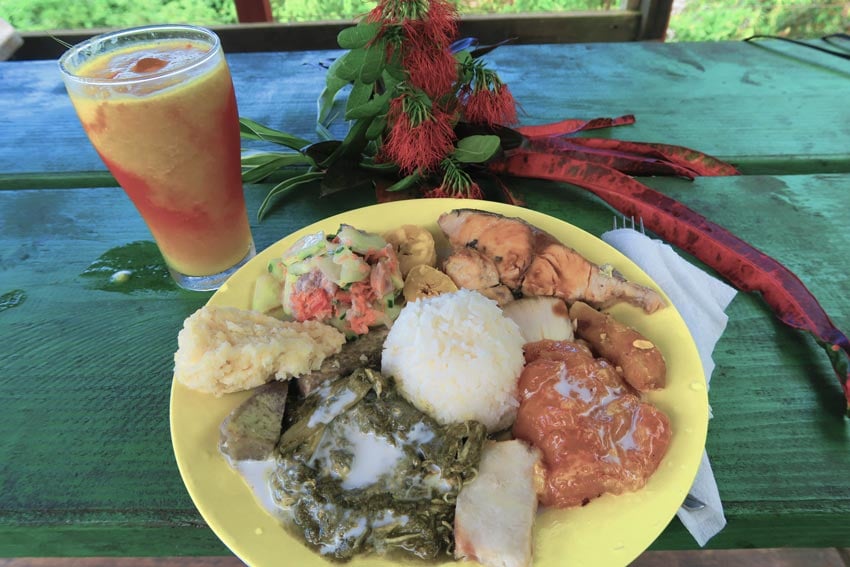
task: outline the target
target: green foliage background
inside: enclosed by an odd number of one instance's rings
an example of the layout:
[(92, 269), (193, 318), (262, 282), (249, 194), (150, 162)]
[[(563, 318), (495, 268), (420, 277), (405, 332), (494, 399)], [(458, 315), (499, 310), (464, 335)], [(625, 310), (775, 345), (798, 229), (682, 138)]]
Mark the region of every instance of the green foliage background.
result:
[[(850, 32), (850, 1), (784, 0), (686, 0), (683, 8), (672, 15), (668, 35), (669, 41), (701, 41), (741, 39), (754, 34), (781, 35), (796, 38), (818, 37), (829, 33)], [(22, 31), (105, 27), (124, 27), (152, 23), (172, 23), (183, 22), (201, 25), (231, 24), (237, 22), (234, 2), (228, 0), (0, 0), (0, 16)], [(376, 4), (374, 0), (272, 0), (274, 15), (281, 22), (350, 19), (363, 15)], [(463, 14), (542, 12), (578, 10), (618, 9), (619, 0), (456, 0)]]
[(694, 41), (740, 39), (756, 34), (776, 35), (794, 38), (811, 38), (839, 32), (850, 32), (850, 1), (818, 2), (810, 0), (734, 0), (730, 1), (690, 0), (681, 12), (672, 15), (668, 33), (670, 41)]

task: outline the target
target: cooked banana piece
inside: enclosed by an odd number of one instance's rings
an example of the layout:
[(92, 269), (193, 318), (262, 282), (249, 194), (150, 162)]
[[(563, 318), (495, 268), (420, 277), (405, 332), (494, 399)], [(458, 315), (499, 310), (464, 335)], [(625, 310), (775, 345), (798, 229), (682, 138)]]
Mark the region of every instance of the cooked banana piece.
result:
[(419, 265), (436, 266), (437, 256), (435, 242), (432, 234), (426, 229), (417, 225), (407, 224), (383, 234), (383, 238), (395, 248), (395, 252), (399, 259), (400, 269), (403, 277), (407, 276), (411, 269)]
[(452, 280), (446, 274), (435, 268), (424, 264), (420, 264), (412, 268), (405, 279), (403, 290), (403, 294), (406, 301), (411, 302), (421, 298), (432, 297), (444, 293), (458, 291), (458, 288)]

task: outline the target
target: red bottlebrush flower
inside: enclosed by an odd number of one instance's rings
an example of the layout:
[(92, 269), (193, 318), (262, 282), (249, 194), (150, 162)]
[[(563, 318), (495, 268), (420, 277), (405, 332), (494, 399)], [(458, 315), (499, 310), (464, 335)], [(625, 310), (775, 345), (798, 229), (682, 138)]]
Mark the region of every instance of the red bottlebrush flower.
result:
[[(451, 116), (438, 109), (427, 109), (420, 101), (410, 100), (414, 97), (402, 95), (390, 101), (388, 120), (390, 128), (383, 150), (388, 158), (397, 165), (403, 174), (409, 174), (417, 171), (426, 172), (438, 166), (442, 160), (454, 151), (455, 134), (451, 122)], [(409, 103), (410, 108), (406, 108), (406, 102)]]
[(450, 187), (446, 185), (444, 181), (441, 185), (424, 193), (424, 198), (448, 198), (471, 199), (484, 199), (483, 191), (477, 183), (472, 182), (467, 186), (463, 188), (459, 187)]
[(409, 20), (419, 20), (424, 18), (429, 9), (430, 0), (380, 0), (375, 8), (371, 10), (367, 16), (367, 21), (381, 21), (387, 24), (402, 24)]
[(411, 41), (404, 49), (403, 65), (407, 70), (411, 84), (425, 92), (430, 97), (435, 100), (452, 91), (458, 76), (458, 65), (457, 61), (447, 48), (440, 48), (433, 44), (429, 45)]
[(441, 185), (424, 193), (425, 198), (457, 198), (480, 199), (484, 198), (483, 192), (479, 185), (470, 178), (469, 174), (464, 171), (457, 162), (452, 159), (446, 159), (442, 164), (445, 173)]
[(439, 45), (447, 46), (456, 39), (458, 30), (458, 10), (454, 3), (444, 0), (431, 0), (427, 15), (427, 34)]
[(460, 95), (464, 108), (464, 116), (467, 121), (474, 124), (501, 125), (509, 125), (514, 124), (518, 121), (517, 116), (516, 103), (507, 85), (499, 82), (491, 88), (474, 88), (467, 85), (462, 88)]

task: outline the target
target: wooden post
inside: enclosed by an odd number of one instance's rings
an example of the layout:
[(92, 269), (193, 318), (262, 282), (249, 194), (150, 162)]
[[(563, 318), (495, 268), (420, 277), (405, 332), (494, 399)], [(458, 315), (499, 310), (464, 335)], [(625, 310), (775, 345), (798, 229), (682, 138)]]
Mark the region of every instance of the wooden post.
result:
[(8, 22), (1, 18), (0, 19), (0, 61), (7, 59), (22, 45), (23, 41), (20, 35)]
[(649, 40), (664, 41), (673, 5), (673, 0), (622, 0), (621, 7), (625, 10), (632, 10), (640, 12), (640, 23), (635, 41)]
[(274, 20), (269, 0), (234, 0), (239, 23), (273, 22)]

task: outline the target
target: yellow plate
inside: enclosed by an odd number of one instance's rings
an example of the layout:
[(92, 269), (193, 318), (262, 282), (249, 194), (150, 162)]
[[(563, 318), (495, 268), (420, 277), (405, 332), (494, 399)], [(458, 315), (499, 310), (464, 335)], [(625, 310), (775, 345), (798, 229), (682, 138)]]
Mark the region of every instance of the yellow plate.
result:
[[(577, 509), (540, 511), (534, 529), (534, 566), (538, 567), (562, 565), (589, 566), (627, 565), (651, 544), (672, 519), (692, 484), (702, 455), (707, 430), (708, 406), (702, 368), (696, 348), (684, 321), (668, 300), (668, 306), (650, 316), (631, 306), (620, 305), (611, 310), (618, 319), (637, 328), (660, 347), (668, 366), (668, 387), (647, 397), (669, 416), (674, 434), (667, 454), (645, 488), (634, 493), (617, 496), (607, 495)], [(247, 485), (218, 452), (219, 423), (249, 395), (245, 392), (217, 398), (190, 390), (175, 382), (171, 394), (171, 434), (177, 462), (186, 487), (199, 511), (216, 535), (248, 565), (259, 567), (287, 565), (331, 565), (326, 560), (284, 530), (276, 520), (262, 508)], [(473, 207), (522, 218), (557, 237), (596, 263), (611, 263), (629, 279), (658, 289), (657, 285), (629, 259), (599, 239), (563, 221), (530, 210), (497, 203), (433, 199), (395, 202), (363, 208), (331, 217), (292, 234), (264, 250), (229, 279), (211, 299), (210, 304), (250, 308), (253, 280), (266, 269), (267, 263), (303, 235), (321, 230), (333, 233), (342, 222), (367, 230), (379, 232), (407, 223), (428, 227), (437, 236), (441, 235), (436, 223), (439, 214), (454, 208)], [(373, 557), (363, 557), (348, 563), (352, 566), (396, 564)]]

